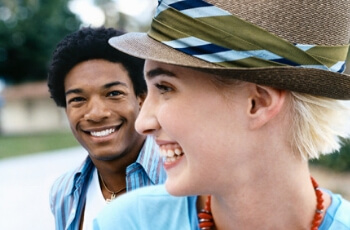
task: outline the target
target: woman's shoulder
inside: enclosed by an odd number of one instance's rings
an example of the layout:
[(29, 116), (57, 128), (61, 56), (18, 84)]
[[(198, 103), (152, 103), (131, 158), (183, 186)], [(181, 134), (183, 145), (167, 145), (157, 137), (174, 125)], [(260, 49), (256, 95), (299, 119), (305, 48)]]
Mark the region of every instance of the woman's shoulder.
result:
[(326, 228), (322, 228), (320, 229), (337, 230), (350, 230), (350, 202), (342, 197), (341, 195), (332, 193), (333, 192), (327, 191), (331, 197), (332, 202), (331, 203), (330, 207), (327, 209), (325, 217), (323, 221), (322, 225), (327, 226)]
[[(172, 197), (167, 191), (164, 184), (159, 184), (157, 185), (147, 186), (136, 189), (124, 194), (121, 197), (120, 195), (121, 200), (122, 198), (125, 199), (133, 197), (157, 197), (159, 196)], [(124, 198), (125, 197), (127, 198)]]
[(120, 209), (125, 209), (129, 210), (137, 207), (138, 210), (143, 207), (148, 209), (153, 207), (162, 208), (164, 204), (166, 208), (167, 207), (176, 203), (180, 203), (187, 202), (187, 197), (178, 197), (170, 195), (166, 190), (164, 184), (156, 185), (143, 187), (126, 193), (122, 195), (110, 203), (106, 209), (105, 213), (109, 209), (113, 209), (114, 213), (118, 210), (125, 211)]
[[(104, 208), (94, 221), (94, 229), (100, 229), (104, 230), (113, 229), (119, 229), (118, 226), (123, 227), (123, 229), (168, 229), (170, 225), (177, 226), (177, 229), (190, 229), (191, 219), (188, 210), (194, 205), (196, 198), (194, 197), (176, 197), (169, 194), (166, 190), (164, 185), (155, 185), (140, 188), (127, 193), (119, 197)], [(168, 218), (170, 214), (172, 218)], [(176, 223), (172, 223), (170, 222), (176, 221)]]

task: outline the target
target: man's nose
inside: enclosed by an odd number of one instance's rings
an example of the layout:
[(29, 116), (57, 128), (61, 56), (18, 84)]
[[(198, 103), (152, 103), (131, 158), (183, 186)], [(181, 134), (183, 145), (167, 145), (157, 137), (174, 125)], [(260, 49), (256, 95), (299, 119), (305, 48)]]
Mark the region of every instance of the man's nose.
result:
[(92, 97), (88, 102), (88, 108), (84, 116), (85, 119), (91, 121), (95, 122), (99, 122), (111, 116), (111, 110), (105, 104), (103, 100), (98, 97)]

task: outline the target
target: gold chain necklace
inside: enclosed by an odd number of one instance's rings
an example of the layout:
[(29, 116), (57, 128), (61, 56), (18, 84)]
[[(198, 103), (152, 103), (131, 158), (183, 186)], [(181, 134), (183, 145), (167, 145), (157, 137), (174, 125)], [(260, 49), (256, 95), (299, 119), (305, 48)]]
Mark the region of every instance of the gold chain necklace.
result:
[(108, 189), (103, 179), (101, 174), (99, 174), (103, 187), (110, 193), (111, 193), (111, 197), (108, 199), (107, 197), (106, 202), (109, 203), (116, 198), (118, 194), (119, 194), (123, 191), (126, 190), (126, 187), (124, 187), (119, 190), (115, 192), (112, 191)]

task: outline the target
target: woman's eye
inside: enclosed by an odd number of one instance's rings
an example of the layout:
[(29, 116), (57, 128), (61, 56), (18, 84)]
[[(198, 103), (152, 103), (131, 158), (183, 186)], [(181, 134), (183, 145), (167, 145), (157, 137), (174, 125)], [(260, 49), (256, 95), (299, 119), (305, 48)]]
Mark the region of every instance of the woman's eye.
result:
[(109, 96), (118, 96), (123, 94), (123, 92), (119, 91), (114, 91), (110, 92), (106, 95)]
[(161, 94), (162, 94), (172, 91), (172, 88), (162, 84), (160, 84), (158, 83), (154, 85), (157, 87)]

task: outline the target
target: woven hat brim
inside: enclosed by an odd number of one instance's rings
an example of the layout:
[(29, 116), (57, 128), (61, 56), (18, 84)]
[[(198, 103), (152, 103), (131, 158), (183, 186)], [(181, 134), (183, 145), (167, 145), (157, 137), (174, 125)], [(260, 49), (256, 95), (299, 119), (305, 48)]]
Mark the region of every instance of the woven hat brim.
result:
[(120, 36), (111, 38), (109, 41), (110, 45), (124, 53), (141, 58), (180, 66), (194, 68), (198, 70), (250, 82), (298, 92), (344, 100), (350, 100), (350, 75), (342, 74), (324, 70), (305, 68), (298, 68), (289, 66), (277, 67), (236, 68), (232, 67), (223, 67), (207, 62), (201, 60), (176, 50), (161, 43), (151, 38), (145, 33), (139, 33), (133, 32)]

